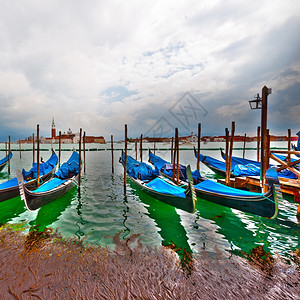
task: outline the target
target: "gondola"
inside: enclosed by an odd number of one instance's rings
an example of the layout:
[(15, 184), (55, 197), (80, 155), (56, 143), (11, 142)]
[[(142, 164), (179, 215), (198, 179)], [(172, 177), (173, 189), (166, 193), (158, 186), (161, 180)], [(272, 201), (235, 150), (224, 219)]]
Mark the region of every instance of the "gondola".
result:
[(11, 151), (10, 154), (11, 155), (6, 155), (6, 157), (4, 157), (4, 158), (0, 160), (0, 172), (2, 171), (7, 164), (9, 160), (10, 159), (11, 159), (13, 155)]
[[(18, 181), (16, 177), (0, 184), (0, 202), (19, 196), (19, 192)], [(45, 182), (49, 180), (52, 176), (55, 171), (56, 166), (58, 161), (58, 157), (52, 149), (52, 154), (50, 158), (45, 162), (41, 163), (39, 168), (40, 170), (40, 178), (41, 182)], [(24, 184), (27, 189), (31, 190), (37, 187), (37, 183), (36, 179), (37, 175), (37, 163), (33, 163), (33, 166), (28, 172), (23, 169), (22, 173), (24, 177)]]
[[(200, 153), (200, 157), (199, 160), (216, 174), (222, 177), (226, 177), (226, 163), (222, 161), (216, 159), (209, 156), (205, 156)], [(197, 152), (195, 148), (194, 149), (194, 154), (197, 159)], [(235, 177), (238, 175), (235, 175), (231, 172), (231, 177)], [(232, 165), (231, 167), (231, 171), (232, 171)]]
[[(196, 196), (192, 181), (193, 181), (190, 170), (189, 165), (187, 169), (188, 179), (187, 188), (183, 188), (176, 185), (166, 179), (161, 177), (157, 168), (153, 169), (151, 165), (135, 160), (131, 156), (127, 156), (127, 175), (130, 180), (134, 185), (147, 194), (156, 199), (170, 205), (188, 212), (193, 213), (195, 210), (195, 206)], [(124, 167), (124, 161), (125, 155), (122, 153), (120, 161)]]
[(19, 169), (17, 172), (17, 175), (21, 199), (25, 202), (26, 208), (31, 211), (35, 210), (60, 197), (66, 193), (74, 187), (77, 183), (78, 176), (79, 170), (79, 156), (75, 150), (67, 162), (62, 164), (51, 180), (39, 186), (36, 190), (32, 191), (28, 190), (24, 182), (23, 177)]
[[(233, 156), (232, 157), (231, 163), (232, 167), (231, 167), (233, 175), (238, 176), (259, 176), (260, 174), (260, 166), (261, 166), (260, 162), (255, 161), (253, 160), (241, 158)], [(297, 179), (297, 177), (292, 171), (285, 169), (278, 172), (278, 176), (281, 177), (291, 179)], [(274, 155), (283, 161), (287, 159), (287, 157), (282, 155), (274, 154)], [(220, 147), (220, 149), (222, 158), (226, 161), (226, 155)], [(294, 162), (297, 160), (292, 158), (291, 157), (291, 161)], [(253, 170), (250, 174), (246, 174), (250, 171), (248, 170)], [(277, 167), (274, 165), (270, 165), (270, 167)]]
[[(267, 169), (267, 179), (271, 189), (265, 193), (257, 193), (241, 190), (226, 186), (206, 178), (202, 178), (201, 182), (200, 182), (194, 186), (197, 197), (217, 204), (239, 210), (248, 213), (273, 219), (277, 217), (278, 211), (278, 199), (281, 195), (277, 173), (274, 168)], [(155, 161), (153, 153), (150, 157), (150, 151), (149, 156), (149, 161), (151, 162)], [(161, 166), (161, 163), (156, 166)]]

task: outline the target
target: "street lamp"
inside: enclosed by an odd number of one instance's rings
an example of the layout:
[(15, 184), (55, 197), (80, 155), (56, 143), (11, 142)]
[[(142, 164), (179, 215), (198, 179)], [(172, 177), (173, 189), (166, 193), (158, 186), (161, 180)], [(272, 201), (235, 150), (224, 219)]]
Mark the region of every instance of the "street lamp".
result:
[(264, 86), (262, 90), (262, 98), (260, 98), (258, 93), (254, 100), (249, 101), (250, 107), (252, 109), (260, 109), (262, 110), (261, 115), (261, 175), (263, 186), (263, 190), (265, 190), (266, 180), (265, 175), (267, 170), (269, 166), (269, 153), (267, 153), (267, 101), (268, 95), (272, 93), (272, 89), (265, 86)]
[(261, 109), (262, 107), (262, 100), (259, 95), (258, 93), (256, 97), (254, 100), (249, 101), (250, 106), (251, 110), (256, 109)]

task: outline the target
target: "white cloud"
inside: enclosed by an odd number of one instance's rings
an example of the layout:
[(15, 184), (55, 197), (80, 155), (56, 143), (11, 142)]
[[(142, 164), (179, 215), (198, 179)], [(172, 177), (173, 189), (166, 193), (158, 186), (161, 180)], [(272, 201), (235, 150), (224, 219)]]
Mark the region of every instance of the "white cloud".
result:
[[(219, 117), (218, 122), (211, 124), (213, 117), (204, 120), (212, 131), (224, 122), (241, 115), (245, 105), (239, 102), (252, 97), (266, 84), (283, 91), (299, 82), (296, 78), (300, 68), (300, 57), (294, 49), (299, 45), (299, 34), (293, 35), (299, 22), (290, 20), (299, 20), (300, 5), (298, 1), (256, 1), (249, 3), (232, 0), (228, 1), (149, 1), (90, 1), (86, 2), (78, 1), (0, 1), (0, 99), (5, 115), (6, 128), (18, 128), (14, 120), (23, 118), (23, 131), (27, 128), (30, 134), (39, 121), (46, 135), (53, 116), (62, 129), (81, 127), (92, 134), (110, 135), (112, 131), (123, 130), (124, 123), (128, 123), (136, 131), (145, 131), (151, 121), (160, 117), (187, 91), (202, 95), (201, 99), (209, 108), (211, 117), (215, 112)], [(113, 87), (124, 87), (130, 94), (123, 93), (117, 90), (109, 95), (102, 94)]]

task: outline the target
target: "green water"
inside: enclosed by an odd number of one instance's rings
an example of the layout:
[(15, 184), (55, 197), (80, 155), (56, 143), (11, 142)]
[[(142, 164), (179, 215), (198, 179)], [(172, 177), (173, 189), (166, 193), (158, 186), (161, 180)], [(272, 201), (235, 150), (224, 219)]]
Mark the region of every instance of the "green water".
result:
[[(76, 187), (64, 196), (34, 212), (27, 211), (24, 205), (19, 197), (0, 203), (0, 223), (22, 223), (28, 226), (27, 231), (36, 226), (41, 228), (50, 227), (58, 230), (63, 236), (79, 239), (104, 246), (114, 247), (113, 237), (116, 233), (121, 232), (121, 238), (126, 238), (133, 234), (140, 234), (139, 238), (143, 244), (153, 247), (172, 244), (177, 248), (185, 249), (190, 252), (200, 252), (203, 247), (213, 255), (217, 248), (223, 251), (229, 250), (249, 252), (252, 248), (258, 245), (265, 245), (264, 249), (273, 254), (277, 252), (284, 256), (288, 256), (290, 252), (299, 247), (300, 224), (296, 216), (297, 205), (290, 199), (284, 199), (280, 201), (278, 219), (270, 220), (241, 212), (198, 199), (196, 212), (192, 214), (174, 208), (158, 201), (138, 190), (128, 183), (126, 198), (123, 193), (123, 168), (118, 162), (120, 151), (114, 151), (115, 173), (111, 174), (111, 160), (110, 145), (87, 145), (90, 149), (94, 150), (99, 148), (104, 151), (86, 151), (86, 173), (82, 175), (81, 192), (79, 196)], [(14, 150), (14, 156), (11, 162), (11, 177), (15, 177), (15, 169), (20, 168), (30, 169), (32, 161), (32, 151), (22, 151), (22, 158), (19, 157), (19, 152)], [(194, 170), (196, 166), (196, 161), (191, 150), (193, 145), (182, 145), (186, 150), (180, 152), (180, 163), (185, 164), (190, 163)], [(202, 153), (220, 159), (218, 148), (222, 143), (208, 143)], [(41, 145), (44, 150), (41, 154), (46, 161), (50, 155), (50, 145)], [(169, 150), (158, 150), (157, 154), (169, 161), (170, 154)], [(201, 165), (203, 175), (210, 177), (214, 176), (210, 170)], [(257, 150), (249, 150), (245, 153), (247, 158), (255, 158)], [(6, 181), (9, 176), (5, 168), (0, 177), (0, 182)], [(63, 151), (61, 161), (66, 161), (70, 155), (70, 151)], [(285, 147), (284, 143), (273, 143), (273, 147)], [(167, 149), (170, 145), (160, 144), (159, 149)], [(238, 156), (243, 154), (241, 150), (235, 150), (234, 155)], [(62, 145), (66, 149), (72, 149), (73, 145)], [(145, 151), (143, 160), (147, 161), (147, 152)], [(122, 148), (122, 144), (116, 144), (115, 148)], [(128, 149), (134, 149), (134, 145), (129, 145)], [(30, 149), (30, 144), (22, 148)], [(133, 150), (129, 152), (135, 157)]]

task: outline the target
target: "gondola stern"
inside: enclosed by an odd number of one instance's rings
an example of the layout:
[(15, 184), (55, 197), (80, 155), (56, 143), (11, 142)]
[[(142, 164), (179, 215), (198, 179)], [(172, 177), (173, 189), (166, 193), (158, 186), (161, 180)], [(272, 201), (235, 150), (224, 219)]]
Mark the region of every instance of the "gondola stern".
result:
[(191, 172), (191, 168), (189, 164), (187, 167), (186, 173), (187, 171), (188, 186), (185, 192), (186, 196), (186, 198), (191, 200), (192, 202), (192, 207), (193, 207), (191, 212), (194, 213), (196, 209), (196, 203), (197, 199), (196, 192), (194, 187), (192, 174)]
[(19, 191), (21, 199), (22, 200), (24, 201), (26, 207), (29, 211), (33, 211), (28, 207), (26, 196), (25, 190), (26, 188), (24, 184), (24, 179), (22, 173), (20, 169), (17, 169), (16, 172), (16, 176), (18, 181)]
[(273, 215), (274, 216), (269, 217), (269, 219), (274, 219), (277, 217), (279, 208), (278, 207), (278, 203), (280, 199), (283, 199), (278, 176), (277, 172), (275, 167), (272, 167), (268, 169), (266, 173), (266, 178), (271, 190), (272, 194), (270, 201), (273, 201), (275, 206), (275, 211)]

